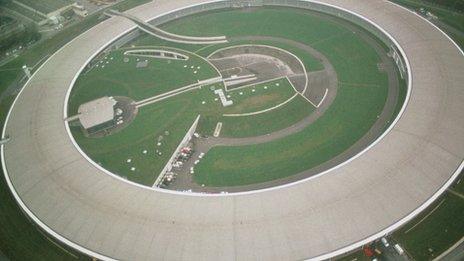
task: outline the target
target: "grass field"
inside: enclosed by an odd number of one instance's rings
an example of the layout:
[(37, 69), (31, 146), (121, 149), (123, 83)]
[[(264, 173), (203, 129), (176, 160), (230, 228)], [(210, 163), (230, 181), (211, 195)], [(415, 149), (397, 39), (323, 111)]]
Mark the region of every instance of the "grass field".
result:
[[(282, 79), (271, 83), (265, 91), (262, 85), (231, 91), (227, 93), (234, 102), (233, 106), (223, 108), (216, 96), (209, 92), (201, 91), (197, 94), (189, 93), (189, 98), (196, 101), (195, 105), (185, 101), (181, 105), (174, 102), (164, 110), (164, 115), (170, 119), (189, 122), (175, 127), (180, 132), (171, 134), (170, 139), (180, 141), (193, 119), (198, 114), (202, 115), (198, 130), (201, 134), (212, 135), (217, 122), (223, 122), (222, 137), (246, 137), (266, 134), (289, 126), (306, 117), (313, 112), (314, 108), (306, 100), (298, 96), (284, 106), (270, 112), (257, 115), (235, 118), (221, 116), (225, 113), (246, 113), (266, 109), (287, 100), (295, 93), (286, 79)], [(71, 95), (69, 110), (71, 114), (75, 113), (79, 104), (106, 95), (117, 95), (128, 96), (137, 100), (144, 98), (186, 85), (189, 79), (192, 80), (192, 75), (188, 74), (172, 73), (185, 71), (180, 61), (178, 67), (150, 62), (151, 69), (141, 72), (134, 69), (134, 64), (128, 63), (122, 66), (118, 52), (107, 56), (115, 58), (108, 64), (104, 63), (106, 68), (94, 68), (79, 78)], [(132, 127), (122, 131), (113, 137), (104, 138), (98, 141), (84, 138), (75, 128), (73, 132), (80, 146), (95, 160), (113, 172), (145, 185), (151, 185), (168, 158), (167, 154), (155, 159), (142, 156), (141, 151), (146, 149), (153, 153), (155, 149), (149, 141), (153, 140), (163, 132), (174, 127), (161, 124), (149, 128), (145, 127), (143, 132), (137, 132), (139, 126), (148, 125), (140, 120), (146, 116), (149, 123), (160, 119), (158, 113), (162, 108), (155, 109), (142, 108)], [(185, 45), (168, 43), (150, 36), (146, 36), (130, 44), (139, 46), (156, 45), (167, 45), (185, 49), (192, 52), (197, 52), (204, 56), (227, 45), (203, 46), (197, 46), (193, 47)], [(301, 57), (307, 68), (311, 70), (320, 70), (324, 68), (319, 61), (304, 51), (289, 45), (264, 41), (259, 44), (269, 44), (284, 48)], [(123, 163), (130, 157), (135, 157), (132, 162), (137, 170), (131, 172), (129, 165)], [(170, 155), (177, 144), (173, 142), (166, 145), (165, 152)], [(174, 106), (174, 111), (180, 108), (190, 108), (190, 110), (184, 109), (186, 115), (171, 113)], [(112, 153), (113, 143), (119, 143), (116, 152)], [(165, 70), (161, 73), (155, 73), (161, 66)], [(184, 99), (184, 95), (173, 98), (180, 101)], [(229, 44), (244, 44), (245, 40)], [(199, 106), (201, 101), (205, 101), (207, 106)], [(280, 83), (279, 89), (275, 87), (274, 83)], [(130, 137), (140, 137), (136, 141)], [(170, 23), (164, 27), (171, 27)], [(143, 113), (149, 109), (150, 113)], [(190, 23), (187, 17), (186, 23)], [(144, 130), (150, 130), (149, 134)]]
[[(116, 134), (98, 139), (84, 137), (78, 126), (71, 129), (77, 142), (91, 158), (109, 170), (129, 180), (151, 186), (183, 137), (197, 115), (201, 113), (202, 119), (199, 129), (203, 129), (205, 134), (211, 135), (217, 122), (222, 120), (225, 124), (223, 129), (226, 136), (241, 136), (266, 134), (270, 130), (286, 127), (312, 112), (312, 108), (305, 100), (292, 102), (278, 110), (279, 115), (293, 115), (276, 121), (275, 125), (267, 119), (274, 119), (272, 112), (257, 116), (242, 117), (237, 121), (243, 125), (236, 124), (233, 120), (222, 117), (223, 113), (248, 113), (270, 108), (287, 100), (295, 94), (295, 90), (285, 77), (269, 82), (226, 92), (235, 103), (229, 107), (223, 107), (217, 95), (206, 86), (201, 90), (194, 91), (148, 106), (141, 108), (136, 118), (129, 127)], [(165, 47), (156, 49), (174, 50), (189, 56), (189, 61), (146, 58), (139, 58), (143, 60), (148, 59), (148, 68), (136, 68), (137, 61), (135, 56), (124, 56), (125, 49), (114, 51), (96, 58), (91, 67), (79, 77), (71, 93), (69, 104), (69, 115), (77, 114), (78, 105), (103, 96), (127, 96), (136, 100), (140, 100), (164, 93), (202, 80), (218, 77), (218, 73), (204, 60), (190, 53)], [(156, 146), (158, 136), (164, 136), (162, 146)], [(161, 150), (162, 155), (155, 155), (155, 150)], [(215, 88), (223, 88), (222, 84), (216, 84)], [(169, 136), (164, 135), (164, 131), (169, 131)], [(302, 114), (296, 113), (302, 110), (307, 112)], [(124, 57), (129, 58), (128, 62), (123, 61)], [(146, 154), (141, 152), (147, 150)], [(129, 158), (131, 163), (127, 164)]]
[(206, 118), (201, 118), (200, 123), (199, 132), (208, 135), (212, 135), (217, 122), (222, 122), (223, 124), (220, 137), (232, 137), (236, 138), (245, 137), (249, 137), (263, 135), (288, 127), (308, 116), (314, 111), (314, 107), (299, 95), (290, 102), (272, 111), (256, 115), (239, 117), (232, 117), (210, 116)]
[(403, 5), (407, 6), (408, 5), (414, 5), (418, 4), (426, 6), (434, 7), (435, 8), (446, 9), (454, 12), (458, 11), (459, 12), (464, 12), (464, 2), (461, 0), (398, 0), (401, 1)]
[[(270, 40), (230, 40), (228, 43), (212, 45), (189, 45), (174, 43), (168, 43), (165, 41), (154, 37), (147, 34), (142, 36), (129, 44), (132, 45), (138, 46), (155, 45), (168, 45), (187, 50), (194, 52), (201, 56), (206, 57), (210, 54), (219, 49), (231, 46), (241, 45), (248, 44), (252, 44), (265, 45), (277, 47), (285, 50), (297, 56), (303, 63), (307, 71), (318, 71), (324, 69), (323, 64), (317, 59), (306, 52), (292, 45)], [(168, 24), (160, 27), (166, 30), (171, 30), (170, 22)]]
[(402, 228), (394, 233), (393, 236), (416, 260), (430, 260), (439, 255), (460, 239), (464, 234), (464, 221), (462, 218), (464, 215), (464, 199), (449, 192), (448, 191), (445, 195), (412, 221)]
[[(369, 129), (370, 125), (365, 122), (368, 118), (372, 124), (377, 115), (369, 115), (371, 111), (365, 111), (366, 107), (378, 110), (377, 106), (381, 107), (383, 98), (373, 99), (377, 94), (375, 89), (368, 91), (364, 88), (341, 85), (337, 99), (321, 118), (301, 132), (272, 142), (262, 144), (236, 147), (216, 147), (209, 151), (197, 167), (195, 174), (195, 181), (200, 184), (206, 184), (210, 186), (229, 186), (259, 183), (289, 176), (318, 165), (328, 160), (346, 149)], [(365, 103), (361, 104), (362, 97), (364, 97)], [(352, 101), (357, 101), (356, 105)]]
[(33, 0), (15, 0), (27, 6), (45, 14), (47, 14), (54, 11), (69, 5), (73, 4), (73, 1), (69, 0), (43, 0), (39, 1)]
[(237, 104), (228, 107), (222, 108), (222, 113), (227, 114), (235, 114), (250, 113), (267, 109), (275, 105), (285, 102), (296, 93), (294, 89), (288, 81), (284, 78), (272, 81), (254, 85), (249, 87), (229, 90), (227, 94), (231, 100)]
[[(272, 127), (286, 127), (296, 122), (299, 118), (312, 112), (312, 107), (306, 100), (299, 98), (273, 113), (266, 113), (254, 116), (240, 117), (243, 124), (238, 126), (230, 121), (231, 125), (222, 114), (229, 111), (240, 113), (272, 106), (277, 101), (283, 101), (295, 93), (293, 88), (285, 78), (267, 83), (268, 89), (264, 90), (263, 86), (249, 87), (231, 92), (231, 98), (235, 103), (230, 107), (223, 107), (217, 96), (209, 87), (223, 88), (222, 84), (207, 86), (140, 108), (135, 120), (126, 128), (115, 134), (101, 138), (86, 138), (78, 126), (71, 128), (74, 137), (80, 146), (92, 159), (114, 173), (135, 182), (146, 185), (151, 186), (180, 142), (198, 114), (202, 115), (199, 129), (199, 133), (211, 135), (217, 122), (222, 120), (225, 124), (223, 130), (228, 136), (258, 135), (267, 133), (272, 122), (268, 120), (280, 114), (289, 116), (292, 111), (299, 112), (305, 108), (309, 112), (300, 114), (296, 113), (290, 117), (276, 120)], [(157, 145), (159, 136), (163, 136), (161, 146)], [(85, 92), (92, 88), (83, 88), (78, 92)], [(162, 155), (155, 155), (156, 150), (162, 151)], [(271, 96), (275, 99), (266, 99)], [(146, 150), (146, 155), (142, 152)], [(126, 161), (130, 159), (130, 164)], [(168, 131), (169, 135), (164, 134)]]
[[(293, 96), (295, 93), (294, 89), (286, 79), (282, 79), (265, 83), (246, 88), (228, 92), (235, 104), (229, 107), (223, 107), (217, 100), (214, 107), (206, 107), (198, 112), (202, 115), (199, 125), (197, 129), (199, 133), (212, 136), (217, 122), (222, 122), (223, 126), (221, 132), (221, 137), (247, 137), (263, 135), (288, 127), (308, 116), (314, 111), (314, 107), (299, 95), (287, 103), (270, 111), (254, 115), (233, 117), (223, 116), (224, 113), (246, 113), (270, 108), (285, 101)], [(206, 99), (211, 101), (214, 96)], [(264, 86), (269, 87), (264, 90)], [(279, 82), (279, 86), (275, 85)]]
[(20, 5), (13, 3), (7, 3), (6, 2), (5, 7), (26, 17), (34, 21), (35, 22), (40, 22), (45, 19), (47, 19), (45, 16), (37, 12), (35, 12)]
[(0, 16), (0, 29), (4, 29), (1, 27), (9, 25), (15, 22), (17, 20), (13, 18), (8, 16), (2, 16), (4, 15)]
[[(79, 144), (89, 156), (109, 170), (132, 181), (149, 186), (153, 185), (155, 180), (194, 120), (197, 115), (191, 108), (195, 106), (196, 99), (192, 99), (190, 92), (176, 97), (176, 99), (168, 99), (152, 105), (141, 108), (135, 120), (125, 129), (115, 134), (97, 139), (88, 138), (84, 137), (80, 128), (73, 128), (73, 135)], [(157, 147), (158, 137), (163, 136), (162, 145)], [(155, 155), (155, 150), (161, 150), (162, 156)], [(126, 163), (127, 159), (131, 159), (132, 163)], [(143, 150), (147, 150), (148, 154), (143, 154)], [(165, 135), (165, 131), (169, 131), (169, 135)], [(132, 167), (136, 168), (133, 172)]]
[[(326, 113), (317, 121), (300, 133), (269, 143), (238, 147), (217, 147), (212, 149), (196, 168), (195, 179), (197, 183), (212, 186), (231, 186), (257, 183), (289, 176), (322, 163), (347, 149), (369, 129), (382, 109), (386, 98), (388, 82), (386, 75), (377, 70), (378, 57), (374, 50), (357, 36), (337, 23), (299, 11), (289, 14), (293, 9), (263, 8), (252, 13), (242, 12), (237, 10), (221, 13), (209, 13), (202, 16), (195, 16), (176, 21), (176, 33), (186, 33), (192, 30), (200, 31), (202, 35), (213, 35), (225, 30), (229, 35), (268, 35), (286, 38), (305, 43), (326, 55), (336, 70), (339, 78), (339, 90), (335, 101)], [(205, 31), (203, 24), (208, 21), (220, 25), (211, 31)], [(291, 24), (282, 22), (279, 17), (291, 15), (295, 19)], [(320, 27), (310, 26), (316, 22)], [(228, 24), (235, 26), (228, 30)], [(305, 30), (305, 34), (298, 33)]]
[[(137, 101), (167, 92), (203, 80), (218, 77), (219, 73), (209, 64), (203, 59), (197, 56), (177, 50), (173, 50), (182, 53), (190, 57), (187, 61), (179, 60), (158, 59), (130, 56), (124, 56), (126, 49), (111, 52), (107, 55), (98, 58), (96, 62), (89, 71), (79, 77), (71, 93), (69, 104), (69, 111), (70, 115), (74, 115), (77, 111), (79, 105), (89, 101), (106, 95), (113, 96), (127, 96)], [(141, 61), (148, 60), (148, 66), (144, 68), (136, 68), (139, 59)], [(169, 48), (161, 48), (153, 47), (156, 49), (172, 50)], [(123, 58), (128, 58), (129, 62), (123, 62)]]
[[(284, 102), (296, 94), (295, 90), (286, 78), (281, 78), (262, 83), (260, 83), (244, 87), (239, 89), (226, 91), (224, 86), (222, 83), (218, 83), (205, 86), (202, 86), (196, 98), (201, 106), (198, 106), (199, 113), (206, 116), (223, 116), (223, 114), (236, 114), (251, 113), (267, 109)], [(227, 99), (233, 101), (232, 105), (224, 107), (221, 102), (218, 95), (214, 93), (214, 89), (223, 89)], [(200, 104), (203, 100), (206, 104)]]
[[(422, 7), (431, 12), (435, 15), (441, 20), (464, 33), (464, 10), (457, 12), (456, 9), (449, 8), (445, 8), (436, 1), (435, 0), (435, 4), (432, 4), (431, 1), (406, 0), (405, 0), (394, 0), (394, 2), (401, 4), (407, 7), (418, 11), (418, 9)], [(464, 7), (464, 4), (461, 0), (461, 2)]]
[[(347, 149), (369, 129), (384, 106), (388, 84), (386, 74), (377, 70), (378, 57), (374, 50), (359, 37), (341, 25), (325, 17), (299, 10), (283, 8), (261, 8), (248, 13), (238, 9), (218, 12), (210, 12), (191, 16), (168, 23), (164, 28), (178, 34), (215, 35), (223, 34), (239, 37), (251, 35), (260, 35), (284, 38), (308, 44), (325, 55), (336, 69), (339, 81), (338, 94), (333, 104), (320, 119), (301, 132), (269, 143), (238, 147), (217, 147), (212, 149), (196, 169), (195, 182), (212, 186), (228, 186), (249, 184), (281, 178), (292, 175), (322, 163)], [(163, 101), (154, 108), (142, 108), (136, 119), (129, 128), (109, 137), (98, 140), (82, 138), (74, 131), (78, 142), (90, 156), (112, 171), (142, 184), (151, 185), (167, 159), (168, 155), (154, 159), (140, 153), (144, 148), (154, 153), (154, 139), (166, 130), (172, 131), (164, 152), (170, 155), (197, 114), (202, 115), (198, 131), (211, 135), (217, 122), (223, 122), (222, 137), (245, 137), (266, 134), (289, 126), (309, 115), (315, 109), (299, 96), (284, 106), (268, 113), (245, 117), (223, 117), (222, 113), (237, 113), (263, 109), (274, 103), (283, 101), (293, 93), (284, 87), (264, 94), (259, 92), (251, 93), (250, 88), (229, 92), (235, 105), (224, 109), (208, 89), (204, 90), (178, 96), (171, 101)], [(181, 61), (178, 67), (166, 65), (162, 74), (157, 74), (152, 71), (137, 73), (132, 64), (121, 65), (121, 57), (116, 57), (117, 62), (102, 69), (95, 68), (82, 77), (73, 93), (70, 109), (75, 110), (77, 105), (91, 98), (106, 95), (126, 95), (136, 99), (146, 98), (148, 92), (152, 95), (159, 89), (165, 91), (175, 87), (154, 88), (157, 81), (168, 86), (182, 86), (183, 78), (176, 73), (183, 70)], [(320, 62), (291, 45), (293, 53), (300, 55), (307, 66), (314, 70), (322, 69)], [(205, 56), (224, 45), (194, 47), (189, 49)], [(153, 37), (144, 37), (138, 44), (161, 43)], [(282, 16), (292, 16), (294, 21), (287, 23), (280, 21)], [(132, 166), (123, 163), (130, 157), (134, 157)], [(185, 74), (185, 81), (193, 76)], [(154, 68), (159, 68), (160, 64), (153, 63)], [(136, 167), (136, 171), (129, 171), (130, 167)], [(290, 46), (279, 44), (283, 48)], [(215, 27), (207, 26), (214, 23)]]

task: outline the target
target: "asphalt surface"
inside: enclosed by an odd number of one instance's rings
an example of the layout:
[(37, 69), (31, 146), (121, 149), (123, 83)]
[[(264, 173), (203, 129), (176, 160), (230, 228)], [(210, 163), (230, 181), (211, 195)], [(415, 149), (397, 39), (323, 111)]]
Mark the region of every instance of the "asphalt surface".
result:
[(460, 261), (464, 260), (464, 240), (460, 239), (463, 241), (457, 245), (452, 247), (452, 249), (450, 249), (448, 253), (447, 253), (438, 260), (449, 261)]

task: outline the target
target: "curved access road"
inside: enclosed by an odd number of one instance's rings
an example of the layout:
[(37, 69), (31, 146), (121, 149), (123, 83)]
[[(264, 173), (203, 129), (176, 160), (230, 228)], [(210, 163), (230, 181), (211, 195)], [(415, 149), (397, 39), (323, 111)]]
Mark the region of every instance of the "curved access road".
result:
[(127, 18), (133, 22), (143, 31), (154, 36), (164, 40), (178, 43), (191, 44), (215, 44), (226, 43), (228, 42), (225, 36), (201, 37), (197, 37), (180, 35), (167, 32), (131, 14), (123, 13), (114, 10), (110, 10), (106, 12), (110, 15), (114, 15)]

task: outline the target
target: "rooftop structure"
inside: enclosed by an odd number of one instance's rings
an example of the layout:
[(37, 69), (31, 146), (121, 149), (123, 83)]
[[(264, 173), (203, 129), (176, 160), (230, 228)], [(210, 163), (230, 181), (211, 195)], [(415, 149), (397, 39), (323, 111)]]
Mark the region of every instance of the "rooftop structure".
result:
[(108, 97), (106, 96), (101, 98), (85, 103), (79, 106), (78, 111), (79, 116), (79, 120), (83, 128), (87, 130), (96, 127), (114, 120), (114, 105), (116, 105), (116, 102), (113, 97)]
[(227, 100), (227, 99), (222, 89), (218, 89), (213, 92), (218, 95), (219, 95), (222, 105), (225, 107), (229, 106), (233, 104), (233, 101), (231, 100)]

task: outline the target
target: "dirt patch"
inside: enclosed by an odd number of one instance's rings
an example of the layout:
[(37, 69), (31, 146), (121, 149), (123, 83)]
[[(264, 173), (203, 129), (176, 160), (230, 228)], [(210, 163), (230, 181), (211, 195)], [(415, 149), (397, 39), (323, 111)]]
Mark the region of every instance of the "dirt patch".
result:
[[(227, 79), (232, 77), (252, 75), (256, 77), (254, 80), (241, 83), (228, 85), (226, 80), (225, 82), (228, 89), (232, 89), (248, 85), (283, 77), (291, 77), (297, 75), (305, 75), (306, 70), (302, 62), (294, 55), (282, 49), (270, 46), (262, 45), (238, 45), (219, 50), (215, 52), (208, 57), (209, 61), (219, 70), (223, 78)], [(295, 86), (297, 90), (304, 90), (307, 84), (306, 77), (303, 81), (296, 81), (291, 84), (300, 86)]]

